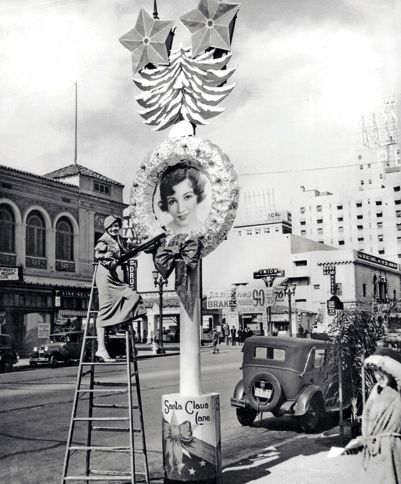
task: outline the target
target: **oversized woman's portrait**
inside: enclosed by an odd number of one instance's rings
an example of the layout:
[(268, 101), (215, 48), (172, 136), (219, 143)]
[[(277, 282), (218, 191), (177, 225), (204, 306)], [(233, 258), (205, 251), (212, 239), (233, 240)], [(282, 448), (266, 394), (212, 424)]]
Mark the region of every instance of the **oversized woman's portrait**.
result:
[(209, 214), (211, 206), (212, 190), (210, 180), (203, 171), (188, 160), (182, 160), (178, 163), (169, 167), (161, 174), (159, 182), (156, 187), (153, 199), (153, 210), (160, 225), (163, 229), (174, 234), (193, 233), (200, 231)]

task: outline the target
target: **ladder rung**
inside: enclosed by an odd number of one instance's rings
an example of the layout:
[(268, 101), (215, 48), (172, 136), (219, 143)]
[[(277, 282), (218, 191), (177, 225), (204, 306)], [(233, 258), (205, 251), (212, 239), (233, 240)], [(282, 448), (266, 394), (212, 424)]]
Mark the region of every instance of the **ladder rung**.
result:
[(96, 431), (115, 432), (128, 432), (130, 429), (128, 427), (124, 428), (118, 427), (100, 427), (94, 426), (93, 428), (92, 426), (92, 431)]
[(91, 335), (89, 335), (84, 338), (86, 339), (97, 339), (97, 336)]
[(88, 451), (92, 451), (113, 452), (130, 452), (130, 447), (120, 446), (105, 446), (107, 447), (101, 446), (71, 446), (70, 445), (69, 450)]
[[(129, 407), (128, 405), (110, 404), (93, 404), (93, 408), (113, 408), (124, 409), (128, 409)], [(132, 405), (133, 410), (134, 409), (138, 409), (139, 408), (138, 405)]]
[(82, 365), (104, 365), (102, 366), (111, 365), (122, 365), (126, 366), (126, 361), (122, 362), (117, 361), (119, 362), (113, 361), (115, 362), (82, 362)]
[(114, 476), (116, 475), (121, 476), (125, 474), (125, 477), (131, 477), (131, 473), (127, 471), (127, 472), (122, 471), (106, 470), (101, 470), (91, 469), (90, 472), (90, 474), (94, 475), (99, 474), (107, 476)]
[(129, 421), (129, 417), (76, 417), (72, 420), (77, 421)]
[(107, 388), (109, 389), (79, 389), (78, 391), (79, 393), (83, 393), (108, 392), (115, 392), (124, 393), (128, 392), (128, 389), (123, 390), (119, 389)]
[(96, 385), (103, 386), (108, 386), (127, 387), (127, 383), (119, 382), (108, 382), (94, 381), (95, 386)]
[(63, 477), (64, 481), (116, 481), (120, 481), (124, 480), (127, 481), (127, 479), (131, 479), (131, 475), (116, 475), (110, 476), (112, 475), (107, 475), (89, 476), (73, 476)]

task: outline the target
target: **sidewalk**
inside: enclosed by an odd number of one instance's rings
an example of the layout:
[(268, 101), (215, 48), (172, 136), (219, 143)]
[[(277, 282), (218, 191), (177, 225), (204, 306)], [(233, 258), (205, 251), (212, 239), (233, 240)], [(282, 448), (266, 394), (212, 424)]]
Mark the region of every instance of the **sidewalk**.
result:
[(361, 455), (354, 455), (340, 456), (336, 458), (327, 458), (328, 453), (331, 447), (341, 447), (341, 441), (338, 427), (318, 435), (308, 435), (302, 434), (279, 444), (262, 450), (256, 454), (227, 465), (223, 466), (223, 484), (285, 484), (289, 482), (293, 484), (385, 484), (369, 480), (369, 476), (363, 472)]

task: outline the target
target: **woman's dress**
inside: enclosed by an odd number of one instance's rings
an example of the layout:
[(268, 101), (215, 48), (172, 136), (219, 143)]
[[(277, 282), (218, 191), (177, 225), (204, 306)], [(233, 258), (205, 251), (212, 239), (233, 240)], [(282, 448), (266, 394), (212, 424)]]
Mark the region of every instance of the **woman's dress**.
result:
[(95, 248), (95, 257), (99, 263), (96, 275), (96, 284), (98, 289), (99, 299), (99, 310), (97, 320), (97, 325), (101, 327), (106, 327), (127, 322), (140, 317), (146, 315), (146, 311), (140, 295), (119, 279), (116, 269), (116, 263), (121, 256), (128, 251), (129, 247), (119, 238), (115, 239), (105, 232), (100, 238)]

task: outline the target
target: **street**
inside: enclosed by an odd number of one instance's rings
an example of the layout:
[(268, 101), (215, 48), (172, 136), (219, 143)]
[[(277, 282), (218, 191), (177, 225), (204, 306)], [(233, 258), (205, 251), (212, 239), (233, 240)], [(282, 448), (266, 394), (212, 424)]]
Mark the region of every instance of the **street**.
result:
[[(73, 396), (77, 367), (26, 369), (0, 375), (1, 397), (0, 481), (5, 483), (22, 484), (58, 483), (61, 475)], [(230, 399), (235, 385), (239, 378), (242, 355), (240, 348), (221, 345), (220, 354), (212, 354), (210, 347), (202, 350), (202, 378), (203, 392), (216, 392), (220, 394), (221, 408), (222, 450), (224, 474), (224, 482), (248, 482), (246, 474), (235, 472), (238, 462), (264, 451), (263, 463), (280, 458), (278, 453), (267, 449), (292, 440), (300, 443), (293, 451), (305, 454), (305, 446), (300, 444), (306, 439), (316, 439), (320, 436), (305, 437), (292, 422), (267, 417), (261, 422), (257, 420), (252, 427), (242, 427), (237, 421), (234, 409), (230, 407)], [(161, 405), (161, 395), (178, 391), (179, 371), (179, 356), (169, 356), (161, 358), (148, 358), (139, 360), (139, 365), (149, 462), (152, 481), (161, 482), (162, 476)], [(102, 371), (102, 376), (112, 373), (114, 378), (123, 380), (123, 370), (109, 368)], [(107, 458), (114, 465), (126, 465), (119, 458), (102, 453), (103, 469)], [(255, 464), (244, 466), (251, 469)]]

